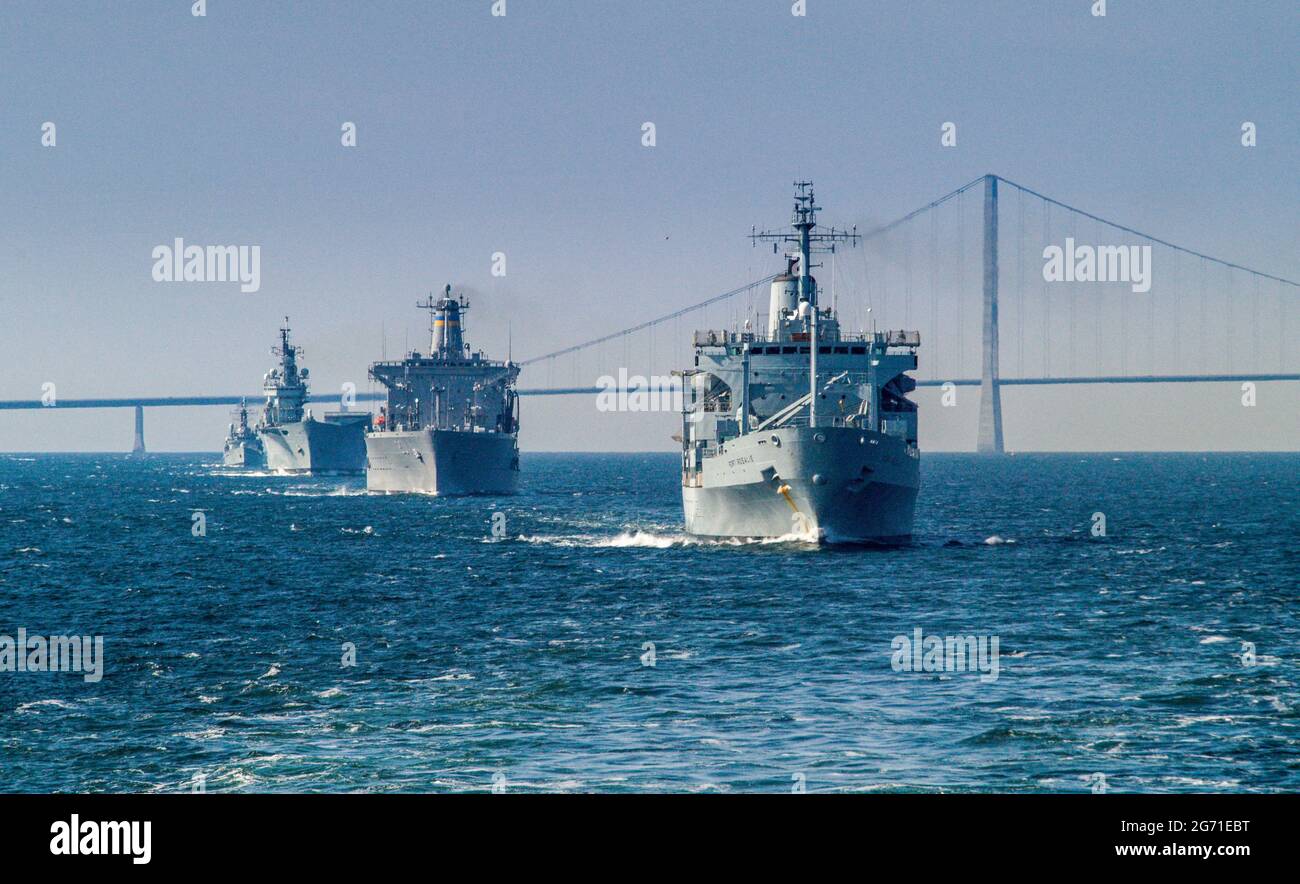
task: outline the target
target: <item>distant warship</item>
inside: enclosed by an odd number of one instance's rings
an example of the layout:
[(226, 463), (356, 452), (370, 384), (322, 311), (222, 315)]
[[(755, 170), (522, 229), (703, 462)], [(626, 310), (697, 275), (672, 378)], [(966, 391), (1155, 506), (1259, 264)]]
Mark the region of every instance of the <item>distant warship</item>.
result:
[(431, 347), (428, 357), (414, 351), (402, 360), (373, 363), (368, 374), (387, 389), (387, 402), (365, 439), (367, 489), (390, 492), (422, 492), (441, 495), (514, 493), (519, 477), (517, 376), (520, 368), (513, 363), (488, 360), (481, 351), (471, 353), (462, 336), (461, 320), (469, 305), (464, 298), (454, 298), (448, 284), (441, 298), (416, 305), (430, 312)]
[(919, 481), (916, 405), (906, 397), (916, 383), (906, 372), (917, 367), (918, 332), (898, 331), (842, 335), (834, 310), (819, 307), (811, 253), (833, 251), (837, 243), (857, 244), (857, 232), (818, 226), (812, 182), (798, 182), (791, 230), (752, 233), (753, 240), (789, 243), (785, 272), (772, 280), (766, 334), (743, 331), (696, 331), (694, 338), (695, 366), (683, 372), (682, 492), (686, 530), (695, 535), (733, 537), (777, 537), (795, 535), (826, 542), (898, 542), (911, 536)]
[(296, 365), (302, 349), (289, 343), (288, 317), (280, 331), (280, 346), (272, 350), (272, 355), (280, 356), (280, 365), (264, 375), (265, 408), (255, 430), (264, 450), (267, 469), (295, 473), (361, 473), (365, 464), (364, 434), (370, 423), (370, 414), (363, 412), (342, 412), (326, 413), (323, 420), (316, 420), (304, 406), (308, 398), (308, 369)]
[(248, 422), (248, 411), (245, 399), (241, 400), (240, 407), (236, 413), (237, 421), (230, 424), (223, 452), (223, 462), (225, 466), (258, 469), (265, 467), (265, 456), (260, 439)]

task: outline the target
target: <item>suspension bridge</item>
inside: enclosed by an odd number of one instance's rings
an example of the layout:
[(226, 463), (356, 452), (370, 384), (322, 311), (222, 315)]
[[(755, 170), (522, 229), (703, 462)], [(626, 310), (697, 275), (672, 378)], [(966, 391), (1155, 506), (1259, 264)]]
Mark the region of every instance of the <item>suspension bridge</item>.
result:
[[(923, 355), (916, 379), (919, 386), (979, 386), (980, 401), (977, 451), (1003, 452), (1002, 386), (1300, 381), (1300, 351), (1291, 337), (1300, 322), (1296, 281), (1181, 246), (1060, 201), (991, 173), (976, 179), (903, 216), (861, 233), (862, 248), (828, 256), (818, 272), (822, 297), (829, 295), (845, 330), (903, 328), (920, 331)], [(685, 321), (704, 328), (721, 314), (722, 324), (761, 327), (769, 276), (655, 318), (522, 361), (523, 395), (592, 395), (603, 389), (592, 384), (600, 376), (641, 369), (648, 378), (688, 364)], [(135, 408), (135, 451), (144, 451), (143, 408), (178, 406), (232, 406), (259, 396), (208, 395), (0, 401), (0, 409), (73, 408)], [(376, 402), (382, 393), (356, 393), (355, 402)], [(320, 404), (338, 403), (339, 396), (312, 396)]]

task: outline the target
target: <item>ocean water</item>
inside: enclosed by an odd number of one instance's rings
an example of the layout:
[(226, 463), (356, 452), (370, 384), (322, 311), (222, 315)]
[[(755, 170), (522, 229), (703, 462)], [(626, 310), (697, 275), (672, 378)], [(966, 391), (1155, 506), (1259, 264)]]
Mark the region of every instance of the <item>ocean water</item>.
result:
[[(213, 455), (0, 455), (0, 634), (103, 636), (103, 680), (66, 672), (0, 672), (0, 791), (191, 791), (345, 791), (916, 791), (1294, 791), (1300, 789), (1300, 621), (1300, 455), (925, 455), (915, 542), (896, 548), (818, 548), (802, 542), (701, 543), (682, 535), (675, 455), (648, 455), (525, 455), (523, 488), (516, 497), (451, 499), (367, 495), (358, 479), (239, 475), (213, 465)], [(925, 635), (997, 638), (999, 671), (896, 671), (894, 639)], [(203, 510), (207, 536), (193, 536), (194, 511)], [(1106, 536), (1093, 536), (1094, 513), (1105, 514)]]

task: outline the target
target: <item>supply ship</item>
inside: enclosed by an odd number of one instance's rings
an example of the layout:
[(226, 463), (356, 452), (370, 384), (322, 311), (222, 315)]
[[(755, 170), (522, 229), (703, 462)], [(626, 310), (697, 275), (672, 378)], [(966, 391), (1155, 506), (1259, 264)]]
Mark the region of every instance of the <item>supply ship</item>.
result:
[(420, 492), (438, 495), (503, 494), (515, 492), (519, 477), (517, 364), (488, 360), (481, 351), (472, 352), (463, 338), (461, 321), (470, 304), (462, 297), (453, 297), (450, 284), (436, 302), (432, 296), (417, 306), (430, 312), (431, 352), (426, 356), (414, 350), (404, 360), (374, 362), (368, 374), (387, 389), (387, 401), (365, 439), (367, 489), (388, 492)]
[(917, 368), (918, 331), (891, 331), (843, 335), (834, 310), (820, 307), (811, 254), (834, 251), (837, 244), (857, 245), (858, 233), (819, 226), (812, 182), (797, 182), (791, 230), (752, 232), (752, 240), (787, 244), (785, 271), (772, 280), (765, 333), (746, 331), (695, 331), (693, 368), (678, 373), (683, 379), (682, 484), (686, 531), (709, 537), (787, 537), (834, 543), (897, 543), (911, 536), (919, 481), (916, 405), (907, 398), (916, 383), (906, 372)]
[(370, 414), (363, 412), (341, 412), (326, 413), (323, 420), (317, 420), (305, 405), (308, 400), (309, 369), (297, 367), (302, 348), (290, 344), (288, 317), (280, 330), (280, 345), (271, 351), (281, 362), (264, 376), (265, 407), (256, 428), (265, 456), (266, 468), (280, 472), (322, 474), (361, 474), (365, 465), (364, 433), (370, 427)]
[(236, 421), (230, 424), (223, 450), (223, 464), (228, 467), (259, 469), (265, 467), (265, 456), (260, 439), (248, 422), (248, 412), (246, 400), (241, 400), (240, 407), (235, 413)]

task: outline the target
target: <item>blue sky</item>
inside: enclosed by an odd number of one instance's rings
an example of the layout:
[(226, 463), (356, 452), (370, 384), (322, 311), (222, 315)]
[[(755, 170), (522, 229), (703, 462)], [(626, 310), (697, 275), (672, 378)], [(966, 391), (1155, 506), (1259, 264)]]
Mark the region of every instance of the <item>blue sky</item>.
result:
[[(38, 398), (42, 382), (55, 381), (62, 397), (256, 391), (280, 317), (290, 314), (318, 388), (335, 390), (380, 356), (382, 325), (389, 357), (425, 336), (415, 301), (450, 280), (477, 293), (469, 337), (492, 352), (526, 356), (681, 307), (771, 272), (770, 262), (743, 239), (750, 227), (786, 221), (791, 180), (814, 178), (829, 222), (866, 224), (896, 216), (989, 171), (1179, 243), (1290, 278), (1300, 277), (1297, 90), (1300, 7), (1293, 2), (1109, 2), (1106, 18), (1091, 16), (1091, 0), (961, 2), (808, 0), (806, 17), (791, 16), (789, 0), (656, 3), (508, 0), (505, 18), (490, 15), (490, 1), (287, 4), (209, 0), (206, 18), (192, 17), (189, 2), (56, 2), (0, 5), (0, 297), (1, 399)], [(1146, 390), (1101, 397), (1061, 390), (1014, 402), (1025, 447), (1071, 447), (1053, 415), (1100, 403), (1117, 414), (1115, 429), (1087, 447), (1202, 447), (1177, 416), (1191, 406), (1237, 422), (1242, 409), (1205, 402), (1206, 390)], [(526, 448), (671, 448), (672, 419), (598, 415), (589, 400), (530, 404), (523, 439)], [(164, 285), (150, 279), (152, 247), (180, 236), (193, 243), (261, 245), (262, 291), (250, 295), (222, 284)], [(130, 444), (129, 412), (0, 413), (0, 450), (116, 449)], [(228, 417), (218, 408), (149, 413), (148, 440), (155, 449), (217, 449)], [(1261, 447), (1295, 447), (1299, 393), (1278, 387), (1249, 419)], [(923, 408), (929, 448), (962, 447), (974, 440), (974, 402), (952, 414)], [(1161, 395), (1170, 420), (1137, 437), (1125, 417), (1153, 412), (1144, 395)], [(958, 147), (940, 147), (939, 125), (957, 123)], [(1258, 147), (1240, 146), (1242, 121), (1258, 124)], [(358, 147), (340, 146), (342, 122), (357, 123)], [(57, 123), (57, 147), (40, 146), (40, 125)], [(494, 251), (507, 253), (508, 276), (489, 275)], [(657, 146), (641, 146), (642, 122), (656, 123)]]

